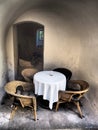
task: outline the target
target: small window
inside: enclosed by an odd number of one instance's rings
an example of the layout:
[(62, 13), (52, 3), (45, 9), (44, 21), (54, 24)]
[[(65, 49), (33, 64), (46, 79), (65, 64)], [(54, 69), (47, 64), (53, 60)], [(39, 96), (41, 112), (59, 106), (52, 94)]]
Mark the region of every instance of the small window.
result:
[(43, 29), (39, 29), (37, 30), (36, 39), (36, 46), (42, 46), (43, 45), (44, 37), (44, 30)]

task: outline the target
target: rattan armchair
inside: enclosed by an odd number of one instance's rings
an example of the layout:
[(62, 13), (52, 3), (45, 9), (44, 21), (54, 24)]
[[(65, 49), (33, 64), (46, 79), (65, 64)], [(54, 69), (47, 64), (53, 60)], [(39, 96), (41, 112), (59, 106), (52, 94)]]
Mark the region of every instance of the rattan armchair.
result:
[(34, 68), (25, 68), (27, 69), (23, 69), (21, 73), (22, 76), (24, 77), (25, 81), (30, 82), (32, 83), (33, 81), (33, 76), (37, 71), (38, 73), (38, 70)]
[(65, 75), (66, 79), (66, 87), (68, 83), (72, 76), (72, 74), (71, 70), (70, 70), (66, 68), (56, 68), (52, 70), (55, 71), (56, 71), (61, 73)]
[[(12, 106), (12, 110), (10, 115), (10, 119), (12, 119), (15, 113), (18, 108), (19, 104), (16, 103), (20, 103), (20, 104), (23, 108), (27, 106), (31, 108), (33, 111), (34, 119), (37, 120), (36, 107), (37, 107), (36, 104), (36, 98), (34, 94), (33, 93), (34, 89), (33, 86), (34, 88), (33, 84), (26, 82), (20, 81), (14, 80), (16, 81), (11, 81), (6, 84), (4, 88), (7, 94), (12, 95), (10, 96), (14, 97), (13, 103)], [(23, 95), (19, 93), (15, 93), (18, 91), (16, 91), (18, 86), (22, 86), (23, 87), (23, 91), (28, 92), (33, 92), (28, 94), (31, 94), (29, 95)], [(20, 101), (18, 102), (15, 101)]]
[[(68, 90), (64, 91), (59, 91), (59, 95), (57, 104), (56, 105), (56, 112), (58, 110), (59, 104), (67, 102), (73, 102), (77, 107), (80, 117), (82, 118), (83, 116), (80, 106), (80, 100), (89, 89), (89, 85), (86, 81), (80, 80), (70, 80), (67, 87)], [(70, 85), (71, 83), (71, 87)], [(80, 85), (80, 89), (79, 87)]]

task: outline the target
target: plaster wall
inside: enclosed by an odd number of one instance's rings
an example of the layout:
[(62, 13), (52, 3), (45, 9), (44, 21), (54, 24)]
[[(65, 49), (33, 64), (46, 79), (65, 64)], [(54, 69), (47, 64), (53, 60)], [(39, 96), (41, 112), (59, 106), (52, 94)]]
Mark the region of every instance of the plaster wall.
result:
[(6, 40), (6, 53), (7, 57), (6, 55), (7, 64), (8, 68), (7, 69), (9, 82), (10, 81), (15, 79), (15, 63), (18, 63), (14, 61), (16, 60), (17, 62), (17, 57), (15, 55), (14, 49), (15, 50), (17, 49), (14, 47), (13, 40), (14, 36), (13, 35), (13, 28), (11, 27), (8, 32), (8, 34)]
[[(79, 43), (80, 43), (78, 37), (71, 36), (69, 36), (70, 31), (70, 27), (69, 30), (67, 26), (60, 18), (59, 20), (59, 16), (57, 16), (53, 13), (52, 15), (52, 12), (45, 12), (45, 11), (41, 9), (36, 9), (38, 10), (34, 10), (28, 11), (28, 12), (24, 14), (15, 21), (15, 24), (19, 22), (28, 21), (36, 21), (44, 25), (45, 29), (44, 38), (44, 69), (52, 69), (56, 67), (60, 67), (60, 66), (64, 67), (68, 66), (70, 68), (77, 68), (78, 66), (80, 52)], [(74, 51), (74, 47), (75, 45), (78, 51)], [(66, 32), (69, 31), (68, 33)]]
[[(6, 9), (2, 8), (1, 7), (2, 13), (1, 17), (4, 22), (0, 23), (1, 27), (2, 27), (1, 30), (3, 30), (0, 34), (0, 46), (1, 46), (0, 50), (1, 62), (2, 62), (0, 66), (0, 72), (3, 73), (6, 67), (6, 63), (4, 55), (6, 52), (4, 48), (4, 36), (6, 31), (7, 33), (7, 29), (14, 25), (15, 24), (22, 21), (33, 21), (41, 23), (45, 28), (44, 52), (44, 69), (52, 69), (56, 67), (66, 67), (72, 70), (73, 74), (73, 79), (83, 79), (89, 82), (90, 86), (90, 90), (88, 94), (93, 106), (95, 105), (97, 109), (98, 107), (97, 101), (98, 97), (97, 95), (98, 89), (97, 83), (98, 83), (97, 77), (98, 73), (97, 68), (98, 62), (97, 58), (98, 52), (98, 16), (97, 18), (98, 12), (98, 1), (96, 0), (82, 0), (84, 1), (78, 0), (69, 0), (71, 1), (66, 0), (58, 1), (60, 0), (48, 1), (47, 2), (43, 0), (39, 1), (34, 1), (30, 0), (31, 3), (26, 2), (26, 0), (21, 0), (21, 2), (18, 0), (14, 0), (12, 3), (12, 0), (9, 0), (5, 3), (4, 1), (5, 8), (7, 4), (8, 1), (9, 3)], [(8, 35), (7, 46), (13, 48), (14, 44), (11, 39)], [(12, 62), (13, 60), (13, 52), (9, 53), (7, 53), (7, 59)], [(0, 83), (4, 85), (4, 82), (1, 74), (0, 77)], [(9, 15), (8, 10), (11, 11), (13, 8), (13, 12)], [(15, 74), (14, 73), (13, 68), (14, 70), (14, 65), (13, 65), (11, 73)], [(10, 35), (8, 34), (13, 32), (12, 31), (7, 34)], [(98, 109), (95, 111), (97, 112)], [(10, 63), (9, 61), (8, 64)]]

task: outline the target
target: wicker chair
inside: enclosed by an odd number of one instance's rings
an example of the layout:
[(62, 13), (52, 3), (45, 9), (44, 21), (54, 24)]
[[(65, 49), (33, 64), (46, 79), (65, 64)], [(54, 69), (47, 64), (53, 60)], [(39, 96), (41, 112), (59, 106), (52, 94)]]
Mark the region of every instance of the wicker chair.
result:
[[(63, 91), (59, 91), (59, 98), (58, 96), (59, 99), (56, 105), (56, 110), (57, 112), (60, 103), (71, 102), (73, 102), (77, 107), (79, 114), (81, 118), (83, 117), (82, 112), (80, 106), (80, 100), (89, 89), (89, 85), (86, 81), (80, 80), (70, 80), (68, 86), (70, 88), (66, 88), (69, 90)], [(80, 89), (79, 91), (79, 87), (80, 85)], [(70, 85), (71, 83), (71, 87)]]
[(71, 79), (72, 75), (72, 73), (69, 69), (65, 68), (56, 68), (52, 71), (56, 71), (61, 73), (65, 75), (66, 79), (66, 85), (67, 85), (69, 80)]
[[(5, 85), (5, 87), (4, 88), (7, 94), (8, 94), (14, 97), (14, 103), (13, 101), (11, 115), (10, 114), (10, 119), (12, 119), (14, 115), (16, 110), (17, 110), (19, 103), (18, 105), (15, 101), (19, 101), (20, 104), (23, 108), (27, 106), (31, 108), (33, 111), (35, 121), (36, 119), (37, 121), (36, 106), (36, 98), (33, 94), (34, 88), (33, 89), (33, 84), (27, 82), (19, 81), (15, 81), (17, 80), (9, 82)], [(24, 91), (27, 92), (32, 92), (32, 94), (28, 95), (23, 95), (19, 93), (18, 95), (16, 92), (16, 90), (18, 86), (22, 86)]]
[(23, 69), (21, 73), (22, 76), (24, 77), (25, 81), (30, 82), (32, 83), (33, 81), (33, 76), (37, 71), (38, 73), (38, 70), (33, 68), (25, 68), (27, 69)]

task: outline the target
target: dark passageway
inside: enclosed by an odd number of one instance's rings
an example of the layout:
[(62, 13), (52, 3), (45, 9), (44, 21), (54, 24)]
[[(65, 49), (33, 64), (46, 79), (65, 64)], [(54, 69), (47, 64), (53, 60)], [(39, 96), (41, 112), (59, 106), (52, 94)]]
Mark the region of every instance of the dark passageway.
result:
[(18, 76), (16, 77), (20, 77), (21, 75), (21, 71), (26, 68), (32, 68), (40, 70), (44, 69), (43, 68), (43, 54), (44, 48), (43, 50), (44, 46), (44, 26), (40, 24), (33, 22), (25, 22), (23, 23), (17, 24), (16, 26), (18, 47)]

